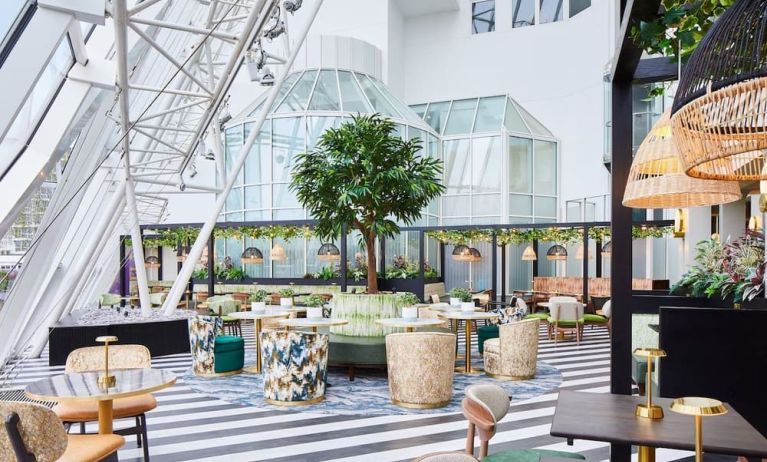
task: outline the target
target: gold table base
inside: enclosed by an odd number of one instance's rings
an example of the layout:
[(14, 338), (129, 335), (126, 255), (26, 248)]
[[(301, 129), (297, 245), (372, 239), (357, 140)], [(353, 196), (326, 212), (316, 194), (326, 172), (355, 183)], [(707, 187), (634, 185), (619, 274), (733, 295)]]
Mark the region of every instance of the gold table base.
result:
[(655, 462), (655, 448), (648, 446), (638, 446), (638, 462)]

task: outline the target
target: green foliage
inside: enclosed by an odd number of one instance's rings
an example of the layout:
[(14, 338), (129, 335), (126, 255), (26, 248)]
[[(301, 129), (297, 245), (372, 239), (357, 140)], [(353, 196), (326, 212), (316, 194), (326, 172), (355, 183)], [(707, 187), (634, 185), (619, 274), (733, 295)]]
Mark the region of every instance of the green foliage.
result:
[(295, 238), (307, 238), (313, 235), (312, 229), (307, 226), (291, 226), (272, 225), (268, 226), (240, 226), (214, 228), (214, 236), (218, 239), (225, 239), (240, 240), (245, 238), (258, 239), (281, 239), (287, 242)]
[(0, 291), (4, 291), (8, 290), (9, 285), (8, 272), (4, 271), (0, 271)]
[(724, 245), (716, 239), (701, 241), (696, 246), (695, 263), (671, 289), (671, 293), (699, 297), (720, 297), (724, 299), (733, 299), (735, 303), (751, 300), (764, 292), (765, 261), (764, 240), (761, 234), (749, 231), (744, 238)]
[(337, 128), (331, 128), (324, 132), (314, 150), (298, 155), (292, 173), (291, 189), (301, 203), (317, 221), (315, 233), (323, 239), (330, 239), (340, 234), (342, 226), (360, 231), (367, 251), (368, 261), (368, 293), (377, 293), (375, 265), (375, 239), (380, 236), (393, 238), (399, 231), (398, 222), (410, 225), (421, 216), (422, 210), (446, 189), (440, 183), (442, 167), (439, 159), (422, 156), (420, 139), (404, 140), (396, 133), (396, 125), (389, 119), (374, 114), (357, 116)]
[(402, 306), (413, 306), (419, 303), (420, 303), (420, 301), (416, 295), (412, 293), (408, 292), (404, 292), (400, 294), (399, 293), (401, 301), (404, 305)]
[(680, 57), (684, 61), (691, 55), (716, 19), (730, 6), (734, 3), (734, 0), (662, 0), (662, 10), (653, 18), (647, 21), (642, 21), (638, 24), (632, 24), (630, 33), (636, 44), (650, 54), (661, 54), (675, 60)]
[(329, 280), (340, 277), (340, 270), (333, 269), (333, 266), (328, 266), (321, 268), (321, 270), (313, 274), (311, 278), (318, 279)]
[(295, 294), (294, 290), (290, 288), (286, 288), (279, 290), (279, 294), (281, 298), (290, 298), (294, 296)]
[[(463, 244), (473, 241), (481, 241), (490, 242), (495, 233), (499, 246), (512, 245), (517, 245), (535, 240), (549, 242), (556, 242), (562, 244), (569, 244), (581, 241), (583, 237), (583, 232), (581, 228), (561, 228), (552, 227), (548, 228), (521, 228), (481, 230), (451, 230), (429, 231), (425, 234), (443, 243), (452, 245)], [(633, 226), (632, 231), (632, 238), (637, 239), (663, 237), (672, 233), (674, 227), (666, 226)], [(609, 240), (612, 230), (608, 227), (595, 227), (588, 230), (589, 239), (604, 241)]]
[(192, 279), (207, 279), (208, 277), (208, 271), (207, 267), (203, 267), (197, 269), (193, 271), (192, 275)]
[(245, 272), (241, 269), (236, 267), (224, 268), (226, 267), (221, 267), (216, 270), (216, 277), (218, 280), (231, 281), (238, 281), (244, 279), (246, 276)]
[(310, 296), (306, 298), (305, 302), (307, 306), (312, 307), (321, 307), (325, 304), (323, 298), (317, 295), (310, 295)]
[(458, 298), (462, 302), (472, 302), (471, 293), (468, 289), (461, 287), (455, 287), (449, 293), (450, 297), (454, 298)]
[(262, 289), (258, 289), (248, 297), (251, 302), (265, 302), (267, 298), (268, 294), (266, 290)]

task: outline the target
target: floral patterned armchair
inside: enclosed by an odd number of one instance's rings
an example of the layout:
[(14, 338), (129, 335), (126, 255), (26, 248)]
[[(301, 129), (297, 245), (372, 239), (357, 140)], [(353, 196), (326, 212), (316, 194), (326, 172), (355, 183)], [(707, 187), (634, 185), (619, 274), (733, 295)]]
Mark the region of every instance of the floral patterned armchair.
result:
[(264, 390), (264, 398), (268, 403), (278, 405), (306, 405), (315, 403), (324, 399), (326, 385), (329, 335), (325, 334), (294, 331), (275, 330), (261, 333), (261, 352), (263, 360)]
[(195, 375), (208, 376), (235, 374), (241, 372), (244, 361), (244, 340), (238, 336), (223, 336), (223, 318), (216, 316), (198, 316), (189, 319), (190, 350), (193, 361), (193, 371)]

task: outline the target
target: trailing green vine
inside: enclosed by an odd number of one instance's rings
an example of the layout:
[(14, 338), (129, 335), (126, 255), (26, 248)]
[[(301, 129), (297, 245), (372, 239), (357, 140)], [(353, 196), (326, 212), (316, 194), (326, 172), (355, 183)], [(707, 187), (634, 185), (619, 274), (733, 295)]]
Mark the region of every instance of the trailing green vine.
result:
[[(499, 246), (512, 245), (518, 245), (535, 240), (547, 242), (556, 242), (562, 244), (570, 244), (581, 241), (583, 237), (583, 228), (552, 228), (518, 229), (474, 230), (450, 230), (430, 231), (426, 232), (427, 236), (438, 240), (443, 243), (452, 245), (465, 244), (472, 241), (483, 241), (488, 242), (492, 240), (493, 235), (495, 235)], [(674, 227), (668, 226), (633, 226), (632, 231), (632, 239), (653, 238), (660, 238), (672, 233)], [(588, 235), (590, 240), (608, 241), (612, 230), (608, 227), (589, 227)]]

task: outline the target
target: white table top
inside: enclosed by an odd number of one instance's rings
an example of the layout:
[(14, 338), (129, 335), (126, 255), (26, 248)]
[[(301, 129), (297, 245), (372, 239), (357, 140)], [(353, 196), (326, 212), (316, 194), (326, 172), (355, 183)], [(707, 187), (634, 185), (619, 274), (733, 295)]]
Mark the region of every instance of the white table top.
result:
[(279, 324), (284, 327), (295, 327), (299, 328), (308, 327), (326, 327), (343, 325), (348, 324), (348, 320), (341, 319), (321, 318), (290, 318), (290, 319), (279, 320)]
[(387, 327), (414, 327), (414, 328), (440, 325), (444, 324), (444, 321), (436, 318), (388, 318), (384, 319), (377, 319), (376, 322)]
[[(431, 310), (441, 312), (446, 312), (461, 311), (460, 306), (456, 305), (451, 305), (444, 303), (435, 304), (427, 306), (425, 306)], [(476, 306), (473, 310), (483, 312), (482, 308)]]
[(459, 310), (455, 310), (443, 312), (438, 314), (438, 316), (450, 319), (471, 320), (482, 320), (493, 319), (499, 317), (499, 315), (495, 313), (481, 312), (476, 312), (470, 313)]
[(110, 370), (110, 374), (116, 376), (116, 385), (107, 389), (101, 388), (98, 384), (98, 377), (102, 372), (89, 372), (64, 374), (47, 377), (34, 382), (27, 385), (25, 392), (28, 398), (45, 401), (82, 400), (95, 400), (102, 401), (128, 397), (153, 392), (173, 385), (176, 381), (176, 375), (169, 370), (145, 368), (139, 369)]
[(283, 310), (272, 310), (268, 309), (262, 312), (246, 311), (233, 312), (226, 315), (238, 319), (252, 320), (259, 319), (265, 319), (282, 317), (286, 317), (290, 315), (289, 311)]
[[(537, 306), (539, 306), (547, 308), (550, 306), (550, 302), (540, 302), (542, 303), (537, 303)], [(585, 307), (586, 305), (587, 304), (581, 303), (580, 304)], [(578, 303), (577, 301), (576, 303)]]

